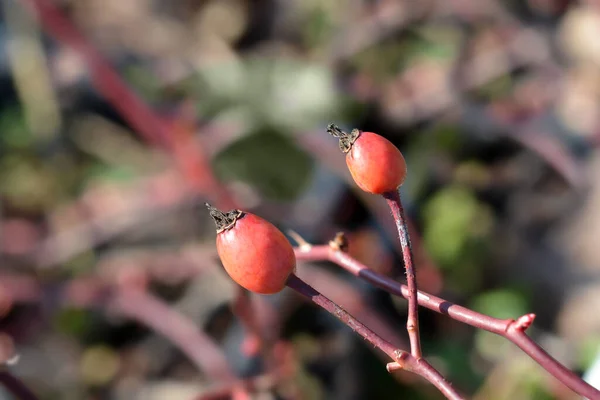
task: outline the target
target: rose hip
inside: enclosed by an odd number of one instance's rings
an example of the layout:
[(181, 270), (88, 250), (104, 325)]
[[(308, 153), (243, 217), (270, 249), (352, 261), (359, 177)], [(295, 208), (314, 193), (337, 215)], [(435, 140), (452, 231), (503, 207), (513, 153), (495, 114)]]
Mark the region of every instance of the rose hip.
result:
[(348, 133), (342, 131), (336, 125), (330, 124), (327, 129), (328, 133), (339, 139), (340, 148), (346, 155), (346, 163), (356, 184), (364, 191), (374, 194), (381, 194), (394, 191), (404, 182), (407, 171), (406, 163), (400, 151), (387, 139), (373, 132), (365, 132), (355, 129)]
[(287, 279), (294, 271), (296, 263), (294, 252), (290, 243), (279, 229), (267, 221), (253, 214), (236, 210), (232, 210), (225, 213), (207, 204), (217, 228), (217, 250), (225, 270), (236, 283), (250, 291), (263, 294), (273, 294), (279, 292), (285, 287)]

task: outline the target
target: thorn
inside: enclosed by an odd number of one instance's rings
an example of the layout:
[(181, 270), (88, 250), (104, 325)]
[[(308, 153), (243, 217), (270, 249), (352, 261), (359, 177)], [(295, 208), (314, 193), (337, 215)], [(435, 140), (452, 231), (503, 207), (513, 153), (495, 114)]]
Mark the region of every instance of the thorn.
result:
[(386, 370), (390, 373), (402, 369), (402, 366), (397, 362), (391, 362), (387, 364), (386, 365)]
[(287, 232), (290, 237), (298, 244), (300, 250), (303, 251), (307, 251), (311, 249), (312, 248), (312, 244), (311, 244), (304, 239), (301, 235), (296, 232), (292, 230), (288, 230)]

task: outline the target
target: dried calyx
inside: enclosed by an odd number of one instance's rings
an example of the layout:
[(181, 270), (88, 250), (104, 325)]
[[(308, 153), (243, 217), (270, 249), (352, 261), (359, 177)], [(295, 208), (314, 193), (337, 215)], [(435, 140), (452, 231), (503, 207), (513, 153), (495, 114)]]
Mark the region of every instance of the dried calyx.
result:
[(205, 204), (209, 210), (210, 214), (214, 221), (216, 226), (217, 233), (224, 231), (234, 226), (237, 220), (243, 215), (242, 211), (235, 209), (227, 212), (223, 212), (207, 203)]
[(329, 124), (327, 128), (327, 132), (333, 136), (339, 138), (339, 146), (341, 151), (345, 153), (349, 152), (352, 147), (353, 143), (357, 140), (360, 135), (360, 130), (354, 129), (349, 133), (342, 131), (339, 127), (334, 124)]

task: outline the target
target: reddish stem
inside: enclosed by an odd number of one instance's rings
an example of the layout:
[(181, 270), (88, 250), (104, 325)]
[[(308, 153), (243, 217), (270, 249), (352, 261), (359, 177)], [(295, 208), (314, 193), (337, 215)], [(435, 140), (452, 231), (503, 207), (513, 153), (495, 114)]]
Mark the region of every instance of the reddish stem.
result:
[(238, 285), (236, 288), (236, 295), (232, 303), (232, 311), (240, 321), (246, 331), (244, 341), (242, 344), (242, 352), (247, 356), (252, 357), (258, 355), (263, 346), (263, 339), (256, 313), (251, 294), (244, 288)]
[(22, 0), (35, 14), (46, 31), (62, 44), (70, 46), (84, 59), (96, 88), (143, 139), (151, 144), (161, 146), (169, 150), (190, 187), (203, 194), (210, 194), (219, 206), (227, 209), (234, 208), (235, 202), (224, 187), (215, 179), (211, 167), (193, 139), (193, 128), (183, 123), (170, 123), (151, 108), (125, 83), (114, 69), (80, 32), (51, 0)]
[(406, 275), (408, 290), (408, 312), (407, 327), (411, 348), (411, 354), (418, 359), (422, 357), (419, 331), (418, 310), (417, 291), (418, 291), (411, 244), (408, 229), (400, 196), (399, 190), (383, 194), (392, 212), (398, 230), (404, 264)]
[(216, 381), (224, 382), (235, 381), (235, 376), (230, 369), (226, 359), (216, 343), (215, 343), (187, 318), (173, 309), (158, 298), (148, 292), (130, 289), (117, 291), (112, 300), (113, 305), (126, 316), (140, 322), (165, 336), (193, 361), (195, 365), (209, 377)]
[(196, 396), (194, 400), (218, 400), (231, 399), (233, 392), (241, 390), (248, 392), (253, 392), (270, 389), (275, 386), (281, 377), (276, 373), (267, 374), (253, 377), (229, 383), (221, 384), (216, 387), (210, 388), (201, 394)]
[(435, 386), (449, 399), (459, 400), (463, 398), (451, 385), (444, 377), (422, 358), (418, 359), (405, 351), (398, 349), (390, 343), (383, 339), (359, 321), (338, 305), (323, 295), (295, 275), (293, 273), (288, 280), (287, 285), (300, 294), (308, 298), (313, 302), (332, 314), (366, 340), (371, 344), (385, 353), (393, 360), (392, 364), (397, 367), (391, 369), (403, 369), (418, 374)]
[[(419, 290), (417, 299), (419, 305), (448, 316), (462, 323), (497, 334), (511, 341), (557, 379), (576, 393), (590, 399), (596, 400), (600, 399), (600, 392), (556, 360), (543, 349), (524, 332), (533, 322), (534, 314), (527, 314), (517, 319), (508, 319), (502, 320), (476, 312)], [(296, 248), (296, 260), (313, 261), (329, 260), (353, 274), (392, 294), (409, 299), (408, 287), (378, 273), (346, 254), (327, 245), (322, 245), (302, 249)]]

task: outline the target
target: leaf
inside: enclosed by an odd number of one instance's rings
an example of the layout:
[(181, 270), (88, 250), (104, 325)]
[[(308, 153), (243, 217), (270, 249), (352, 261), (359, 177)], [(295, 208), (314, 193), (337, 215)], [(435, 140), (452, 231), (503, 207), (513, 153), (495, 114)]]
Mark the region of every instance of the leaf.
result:
[(27, 127), (24, 117), (22, 109), (14, 106), (5, 109), (0, 115), (0, 131), (2, 134), (0, 137), (3, 145), (7, 146), (8, 149), (19, 149), (31, 147), (34, 143), (35, 138)]
[(245, 137), (226, 148), (213, 161), (216, 174), (222, 179), (229, 181), (239, 180), (251, 185), (267, 198), (282, 200), (293, 200), (301, 194), (309, 183), (312, 173), (313, 162), (311, 157), (300, 149), (288, 138), (271, 130), (262, 130)]
[(490, 315), (496, 318), (503, 319), (516, 318), (526, 313), (527, 313), (527, 301), (523, 295), (516, 290), (506, 289), (489, 291), (478, 296), (474, 301), (472, 307), (474, 310), (484, 314)]
[(90, 314), (85, 310), (73, 308), (65, 308), (57, 313), (54, 319), (55, 329), (63, 333), (77, 337), (81, 336), (86, 332), (90, 325)]
[(424, 233), (424, 242), (433, 257), (444, 266), (449, 267), (458, 265), (465, 252), (476, 238), (486, 236), (491, 229), (493, 222), (493, 215), (487, 206), (479, 202), (472, 192), (459, 186), (451, 186), (436, 193), (434, 197), (429, 200), (424, 209), (425, 228)]
[(110, 182), (129, 182), (134, 179), (137, 175), (133, 169), (127, 166), (112, 166), (98, 163), (90, 167), (88, 171), (88, 179), (93, 180), (98, 180)]
[[(526, 297), (518, 291), (513, 289), (501, 289), (484, 293), (475, 298), (471, 306), (472, 310), (500, 319), (505, 319), (516, 318), (526, 313), (528, 309)], [(477, 331), (475, 338), (475, 346), (478, 352), (484, 357), (489, 360), (499, 360), (503, 358), (511, 348), (511, 343), (502, 337), (486, 331)]]

